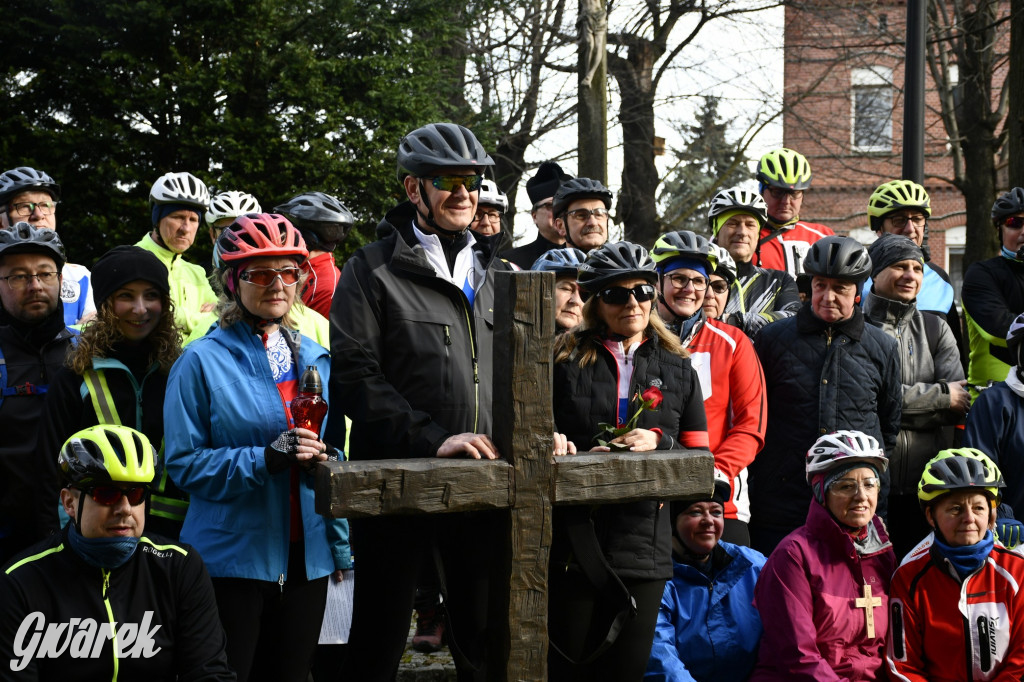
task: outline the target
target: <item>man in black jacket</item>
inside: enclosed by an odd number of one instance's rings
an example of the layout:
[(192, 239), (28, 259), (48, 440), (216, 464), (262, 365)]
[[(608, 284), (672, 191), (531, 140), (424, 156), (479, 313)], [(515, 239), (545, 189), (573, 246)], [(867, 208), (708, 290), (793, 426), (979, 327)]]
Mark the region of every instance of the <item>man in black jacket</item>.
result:
[(98, 680), (105, 679), (225, 682), (237, 679), (229, 667), (225, 651), (226, 638), (220, 623), (211, 581), (200, 556), (193, 548), (156, 536), (144, 535), (146, 499), (155, 473), (155, 450), (143, 434), (124, 426), (97, 426), (75, 433), (61, 449), (59, 463), (64, 486), (59, 497), (70, 520), (63, 531), (31, 547), (0, 573), (0, 680)]
[(540, 165), (535, 175), (526, 182), (526, 190), (532, 205), (531, 217), (538, 231), (537, 238), (532, 242), (501, 253), (502, 257), (517, 265), (523, 270), (529, 270), (540, 256), (550, 250), (565, 247), (565, 238), (557, 231), (552, 210), (554, 196), (562, 183), (571, 177), (563, 172), (558, 163), (551, 161), (546, 161)]
[[(844, 429), (861, 431), (875, 437), (889, 456), (893, 453), (900, 427), (902, 392), (899, 353), (895, 341), (879, 329), (866, 324), (858, 303), (860, 287), (870, 272), (871, 261), (865, 248), (852, 238), (828, 236), (812, 245), (804, 261), (804, 271), (812, 275), (812, 299), (792, 317), (765, 326), (755, 339), (755, 348), (763, 367), (768, 397), (768, 416), (765, 445), (750, 466), (751, 545), (767, 556), (786, 535), (804, 523), (812, 495), (805, 477), (805, 456), (820, 435)], [(888, 486), (888, 475), (883, 478), (877, 513), (884, 518)]]
[[(398, 151), (399, 172), (408, 200), (390, 211), (377, 228), (378, 240), (358, 250), (344, 267), (331, 310), (332, 409), (326, 438), (333, 438), (346, 414), (353, 420), (348, 454), (352, 460), (421, 457), (463, 457), (494, 459), (500, 456), (490, 438), (494, 270), (512, 267), (497, 258), (498, 236), (482, 237), (467, 230), (475, 215), (483, 169), (494, 164), (470, 130), (452, 123), (426, 125), (403, 138)], [(421, 557), (440, 557), (447, 589), (445, 605), (457, 644), (452, 647), (462, 679), (486, 679), (484, 627), (487, 621), (488, 568), (492, 565), (492, 543), (502, 535), (496, 528), (496, 515), (482, 513), (352, 520), (352, 554), (358, 558), (350, 652), (342, 677), (363, 682), (393, 679), (405, 645)]]
[(39, 531), (32, 494), (35, 489), (37, 439), (48, 383), (62, 367), (74, 333), (66, 327), (61, 302), (61, 270), (65, 262), (64, 248), (56, 232), (22, 222), (9, 229), (0, 230), (0, 379), (0, 509), (0, 564), (37, 540)]

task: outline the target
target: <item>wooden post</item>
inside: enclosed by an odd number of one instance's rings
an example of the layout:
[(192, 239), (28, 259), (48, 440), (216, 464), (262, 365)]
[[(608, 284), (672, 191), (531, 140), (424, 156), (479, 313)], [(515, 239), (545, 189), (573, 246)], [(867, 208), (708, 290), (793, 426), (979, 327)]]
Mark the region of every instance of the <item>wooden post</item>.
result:
[(607, 53), (606, 49), (607, 19), (604, 0), (579, 0), (577, 28), (578, 32), (578, 172), (580, 176), (598, 180), (607, 185)]
[(494, 659), (490, 667), (494, 680), (546, 680), (548, 558), (551, 542), (552, 504), (597, 504), (656, 499), (667, 500), (710, 495), (713, 488), (713, 457), (706, 451), (668, 451), (652, 453), (599, 453), (553, 458), (552, 371), (552, 343), (554, 335), (553, 274), (532, 272), (496, 273), (494, 348), (494, 442), (505, 459), (495, 461), (420, 459), (322, 463), (317, 472), (316, 511), (332, 518), (419, 513), (446, 513), (485, 509), (509, 509), (509, 531), (504, 564), (498, 571), (491, 630), (502, 635), (492, 641)]

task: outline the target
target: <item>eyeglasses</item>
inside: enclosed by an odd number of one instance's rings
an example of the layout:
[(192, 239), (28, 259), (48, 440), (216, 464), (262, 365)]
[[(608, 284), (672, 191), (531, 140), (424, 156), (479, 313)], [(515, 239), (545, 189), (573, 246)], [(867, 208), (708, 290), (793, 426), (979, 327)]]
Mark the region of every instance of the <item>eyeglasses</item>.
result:
[(474, 174), (472, 175), (461, 175), (437, 176), (430, 178), (433, 186), (439, 190), (449, 192), (454, 192), (458, 187), (463, 186), (470, 192), (477, 191), (481, 185), (484, 177), (480, 175)]
[(598, 297), (606, 303), (612, 305), (622, 305), (627, 304), (631, 295), (639, 303), (653, 300), (656, 295), (656, 290), (654, 286), (650, 284), (642, 284), (629, 289), (619, 286), (608, 288), (598, 293)]
[(257, 286), (268, 287), (272, 285), (276, 279), (280, 278), (283, 285), (287, 287), (294, 286), (300, 278), (301, 270), (295, 266), (291, 268), (271, 269), (259, 269), (247, 270), (238, 275), (241, 280)]
[(483, 221), (485, 220), (492, 223), (500, 222), (501, 214), (497, 211), (481, 211), (476, 213), (475, 220), (478, 221)]
[(705, 291), (708, 287), (708, 279), (699, 276), (691, 278), (681, 274), (671, 274), (666, 276), (670, 283), (677, 289), (681, 290), (686, 288), (687, 284), (692, 284), (694, 291)]
[(96, 502), (104, 506), (113, 506), (119, 504), (122, 498), (126, 498), (131, 506), (136, 506), (144, 502), (150, 493), (148, 487), (135, 487), (123, 488), (112, 485), (100, 485), (82, 490), (87, 494)]
[(34, 274), (18, 274), (0, 277), (0, 279), (5, 280), (12, 290), (24, 290), (28, 285), (31, 280), (36, 279), (43, 285), (49, 285), (57, 281), (60, 273), (56, 272), (43, 272)]
[(868, 494), (876, 492), (879, 487), (879, 479), (876, 477), (864, 478), (859, 484), (856, 480), (848, 479), (840, 479), (832, 483), (829, 488), (834, 494), (844, 497), (852, 497), (857, 494), (858, 489), (862, 489)]
[(607, 218), (609, 214), (608, 209), (601, 207), (593, 209), (577, 209), (567, 212), (568, 216), (582, 222), (587, 221), (592, 216), (599, 218), (597, 219)]
[(44, 201), (33, 203), (29, 202), (12, 204), (10, 207), (10, 212), (15, 215), (21, 217), (30, 217), (37, 209), (44, 216), (48, 216), (53, 214), (55, 210), (57, 202), (51, 201)]
[(533, 211), (538, 211), (544, 209), (551, 210), (553, 206), (553, 201), (546, 201), (548, 202), (539, 203), (533, 206)]
[(1018, 230), (1024, 227), (1024, 217), (1020, 216), (1009, 216), (1004, 220), (1003, 225), (1004, 227), (1015, 230)]
[(710, 281), (709, 286), (713, 293), (720, 295), (725, 294), (729, 291), (729, 285), (727, 281), (723, 280)]
[(921, 227), (925, 225), (927, 221), (927, 216), (919, 214), (912, 216), (898, 215), (888, 216), (886, 219), (897, 229), (904, 229), (909, 222), (917, 227)]
[(772, 187), (768, 187), (767, 190), (771, 197), (776, 200), (783, 200), (787, 198), (791, 198), (795, 201), (803, 198), (804, 190), (790, 190), (782, 188)]

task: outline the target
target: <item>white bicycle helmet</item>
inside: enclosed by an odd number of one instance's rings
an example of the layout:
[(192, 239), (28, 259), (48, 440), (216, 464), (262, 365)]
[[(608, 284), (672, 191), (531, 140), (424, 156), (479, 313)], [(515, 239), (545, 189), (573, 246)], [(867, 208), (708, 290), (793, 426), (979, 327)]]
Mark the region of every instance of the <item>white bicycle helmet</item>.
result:
[(150, 193), (150, 205), (171, 204), (181, 204), (194, 207), (203, 212), (207, 210), (210, 200), (208, 189), (202, 181), (188, 172), (171, 172), (163, 175), (153, 184)]
[(768, 219), (767, 206), (763, 198), (755, 192), (735, 187), (720, 191), (712, 198), (707, 217), (710, 231), (713, 237), (719, 232), (715, 219), (727, 212), (736, 211), (742, 211), (748, 213), (756, 218), (760, 226), (764, 226)]
[(506, 194), (499, 189), (493, 180), (484, 179), (479, 190), (478, 206), (490, 206), (499, 209), (502, 214), (508, 211), (508, 200)]
[(205, 221), (212, 226), (216, 221), (226, 218), (235, 218), (250, 213), (263, 213), (262, 209), (258, 201), (250, 194), (243, 192), (231, 190), (220, 193), (213, 197), (205, 214)]
[(874, 437), (858, 431), (840, 430), (820, 437), (807, 452), (806, 467), (806, 480), (810, 485), (815, 475), (828, 472), (838, 467), (858, 463), (870, 464), (878, 469), (880, 474), (888, 469), (888, 460), (878, 442)]

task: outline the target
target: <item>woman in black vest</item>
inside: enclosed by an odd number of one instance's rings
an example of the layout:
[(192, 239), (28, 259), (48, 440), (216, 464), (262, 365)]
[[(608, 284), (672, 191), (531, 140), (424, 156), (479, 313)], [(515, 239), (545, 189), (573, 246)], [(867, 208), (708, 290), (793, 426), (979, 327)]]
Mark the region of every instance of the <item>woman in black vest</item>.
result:
[[(671, 334), (653, 312), (656, 272), (645, 248), (628, 242), (609, 243), (592, 252), (579, 270), (578, 283), (588, 296), (581, 325), (557, 338), (555, 349), (553, 405), (556, 429), (581, 451), (631, 450), (636, 452), (682, 448), (708, 449), (708, 436), (698, 378), (677, 336)], [(664, 583), (672, 574), (669, 509), (654, 500), (634, 503), (555, 509), (549, 604), (549, 628), (552, 645), (549, 657), (549, 680), (575, 679), (628, 681), (642, 679), (649, 654)]]

